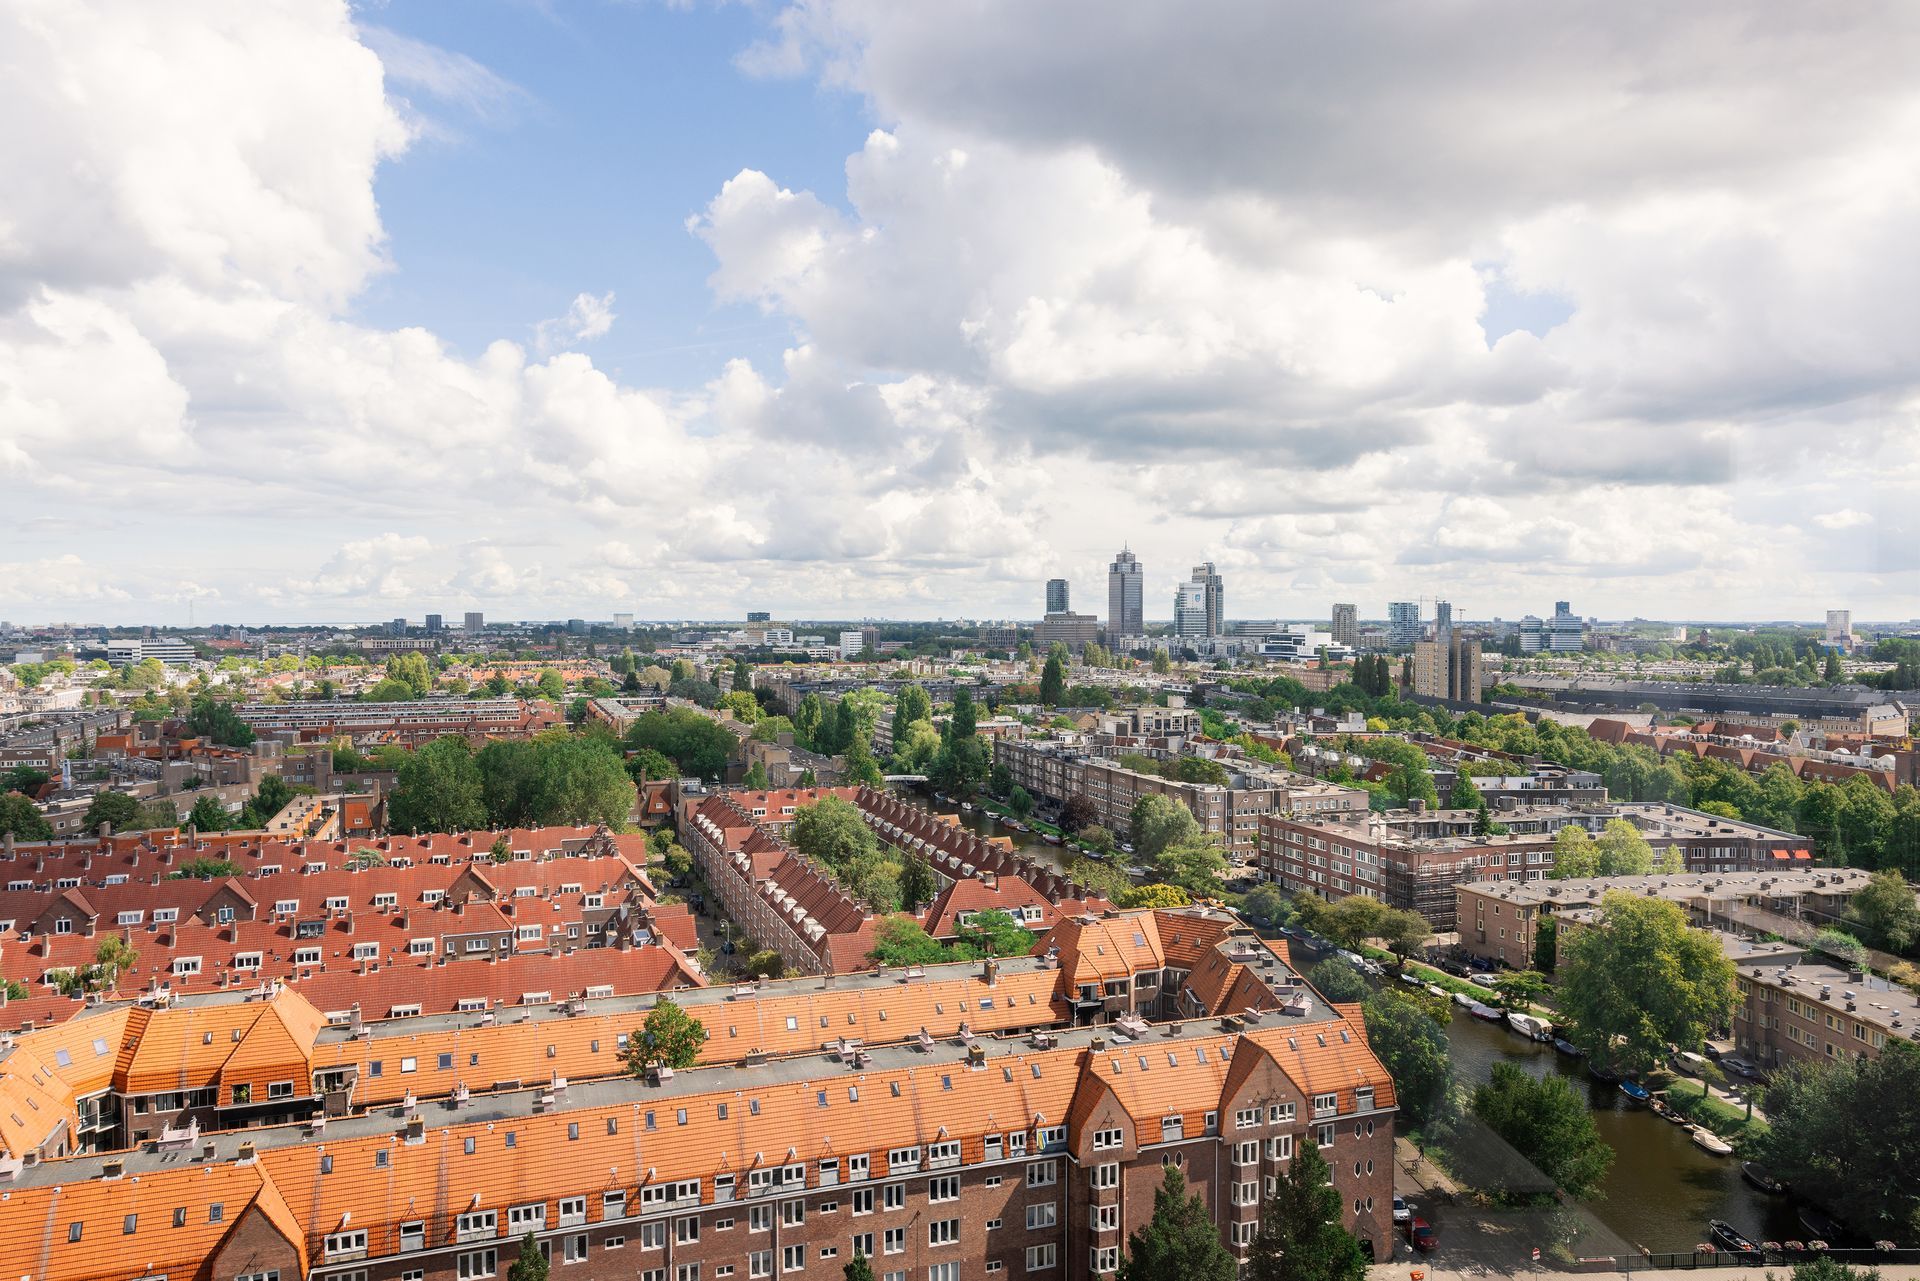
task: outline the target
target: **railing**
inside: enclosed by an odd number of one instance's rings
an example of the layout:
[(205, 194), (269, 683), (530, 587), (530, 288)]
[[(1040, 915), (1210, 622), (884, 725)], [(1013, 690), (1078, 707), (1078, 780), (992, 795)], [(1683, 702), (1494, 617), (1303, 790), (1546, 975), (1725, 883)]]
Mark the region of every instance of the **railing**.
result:
[(1576, 1259), (1576, 1269), (1584, 1271), (1613, 1271), (1695, 1269), (1789, 1265), (1822, 1257), (1861, 1268), (1874, 1268), (1886, 1265), (1920, 1265), (1920, 1248), (1899, 1248), (1887, 1250), (1872, 1248), (1831, 1248), (1823, 1250), (1777, 1248), (1748, 1251), (1718, 1250), (1678, 1252), (1652, 1252)]

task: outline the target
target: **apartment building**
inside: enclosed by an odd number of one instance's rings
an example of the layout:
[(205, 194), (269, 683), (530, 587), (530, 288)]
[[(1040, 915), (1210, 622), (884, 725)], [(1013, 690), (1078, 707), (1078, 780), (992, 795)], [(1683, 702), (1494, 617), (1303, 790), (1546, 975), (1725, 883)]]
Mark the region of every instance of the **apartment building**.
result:
[(290, 735), (300, 739), (329, 739), (343, 737), (359, 742), (378, 736), (383, 741), (412, 746), (455, 734), (472, 738), (528, 737), (563, 723), (560, 713), (544, 703), (523, 703), (515, 698), (493, 699), (430, 699), (393, 703), (369, 703), (352, 700), (244, 704), (236, 709), (238, 716), (260, 735)]
[(1257, 854), (1259, 824), (1264, 817), (1278, 813), (1333, 813), (1365, 810), (1367, 794), (1281, 770), (1261, 769), (1249, 762), (1236, 762), (1240, 772), (1230, 774), (1229, 785), (1179, 781), (1130, 769), (1097, 753), (1118, 748), (1093, 742), (1042, 740), (999, 744), (995, 754), (996, 764), (1006, 764), (1013, 782), (1047, 803), (1058, 805), (1080, 795), (1092, 802), (1099, 823), (1122, 836), (1129, 832), (1133, 805), (1144, 795), (1162, 795), (1187, 807), (1203, 831), (1219, 837), (1228, 859), (1245, 865)]
[(1737, 1051), (1765, 1070), (1795, 1062), (1877, 1057), (1891, 1040), (1920, 1041), (1920, 994), (1867, 971), (1842, 969), (1818, 958), (1736, 956), (1736, 987), (1742, 1002), (1735, 1014), (1732, 1031)]
[(1802, 923), (1808, 928), (1842, 918), (1852, 897), (1866, 885), (1870, 874), (1861, 869), (1794, 869), (1760, 872), (1748, 871), (1584, 878), (1475, 880), (1456, 886), (1458, 942), (1468, 953), (1517, 969), (1535, 968), (1535, 944), (1540, 920), (1550, 917), (1561, 923), (1592, 920), (1606, 892), (1618, 890), (1640, 897), (1657, 896), (1682, 905), (1696, 925), (1785, 932)]

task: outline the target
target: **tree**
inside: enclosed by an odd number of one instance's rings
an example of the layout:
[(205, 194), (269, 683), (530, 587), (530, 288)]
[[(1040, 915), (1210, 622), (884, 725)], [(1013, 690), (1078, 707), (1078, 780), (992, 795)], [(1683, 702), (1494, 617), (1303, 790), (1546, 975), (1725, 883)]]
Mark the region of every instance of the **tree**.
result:
[(1847, 919), (1876, 946), (1893, 953), (1905, 953), (1920, 937), (1920, 909), (1913, 889), (1898, 871), (1889, 869), (1876, 873), (1851, 901)]
[(214, 795), (203, 795), (196, 798), (187, 820), (197, 832), (216, 832), (224, 830), (230, 825), (231, 818), (223, 804)]
[(228, 859), (211, 856), (201, 856), (183, 862), (170, 874), (168, 879), (179, 880), (195, 879), (210, 881), (240, 875), (239, 866)]
[(418, 697), (413, 686), (404, 681), (389, 677), (381, 680), (366, 690), (361, 696), (361, 701), (378, 703), (410, 701)]
[(1069, 833), (1080, 833), (1098, 822), (1099, 816), (1094, 803), (1084, 794), (1077, 793), (1065, 799), (1060, 814), (1060, 826)]
[(1328, 1001), (1334, 1003), (1348, 1003), (1362, 1001), (1374, 990), (1364, 977), (1351, 963), (1337, 956), (1330, 956), (1314, 966), (1306, 976), (1313, 987)]
[(18, 792), (0, 793), (0, 836), (9, 834), (22, 841), (49, 841), (53, 834), (51, 826), (29, 798)]
[(891, 965), (921, 965), (934, 963), (943, 958), (943, 947), (910, 917), (896, 914), (881, 921), (875, 927), (872, 945), (868, 954), (871, 959)]
[(1669, 1043), (1694, 1051), (1712, 1030), (1728, 1022), (1737, 1004), (1733, 965), (1710, 933), (1689, 927), (1683, 909), (1673, 902), (1611, 891), (1602, 898), (1599, 919), (1560, 941), (1558, 1008), (1563, 1020), (1572, 1027), (1571, 1039), (1601, 1063), (1633, 1071), (1648, 1071), (1665, 1057)]
[(1285, 894), (1275, 885), (1269, 882), (1262, 882), (1244, 896), (1240, 905), (1240, 911), (1245, 915), (1275, 925), (1285, 924), (1292, 914)]
[(119, 935), (109, 935), (101, 939), (95, 954), (95, 965), (101, 979), (101, 986), (108, 990), (114, 989), (121, 974), (132, 971), (140, 958), (137, 950)]
[(924, 687), (916, 683), (910, 683), (901, 687), (896, 695), (892, 720), (892, 739), (898, 751), (899, 746), (907, 737), (913, 725), (923, 721), (930, 722), (932, 717), (932, 703)]
[(938, 879), (924, 855), (915, 854), (907, 858), (901, 866), (899, 877), (899, 895), (902, 906), (909, 911), (915, 911), (932, 901), (939, 891)]
[(1363, 1010), (1369, 1045), (1394, 1081), (1397, 1104), (1411, 1123), (1422, 1128), (1445, 1117), (1450, 1107), (1452, 1076), (1449, 1044), (1444, 1028), (1418, 1001), (1398, 991), (1383, 990), (1364, 997)]
[[(1536, 1170), (1569, 1195), (1583, 1200), (1596, 1195), (1614, 1154), (1598, 1133), (1587, 1102), (1575, 1095), (1566, 1078), (1554, 1073), (1538, 1079), (1510, 1062), (1494, 1062), (1489, 1081), (1474, 1091), (1471, 1107), (1474, 1116)], [(1538, 1189), (1517, 1181), (1505, 1163), (1495, 1161), (1487, 1164), (1494, 1191), (1508, 1199), (1531, 1199)]]
[(1091, 895), (1098, 895), (1116, 903), (1134, 888), (1131, 879), (1123, 869), (1082, 857), (1074, 861), (1067, 870), (1068, 879)]
[(1039, 700), (1044, 706), (1055, 707), (1061, 705), (1065, 691), (1065, 669), (1058, 655), (1054, 654), (1049, 656), (1043, 669), (1039, 686)]
[(489, 848), (489, 860), (495, 864), (503, 864), (513, 860), (513, 851), (511, 843), (508, 837), (503, 834), (496, 837)]
[(1364, 940), (1376, 936), (1385, 922), (1388, 909), (1380, 900), (1360, 895), (1350, 895), (1328, 903), (1320, 913), (1316, 926), (1318, 931), (1342, 946), (1351, 949), (1358, 948)]
[(1152, 672), (1159, 675), (1164, 675), (1171, 672), (1171, 661), (1166, 649), (1156, 649), (1152, 657), (1150, 665)]
[(256, 738), (255, 731), (240, 718), (229, 704), (214, 701), (211, 695), (203, 693), (195, 698), (188, 719), (188, 726), (194, 733), (208, 737), (217, 744), (240, 748), (250, 746)]
[(1614, 818), (1608, 821), (1595, 842), (1599, 876), (1646, 875), (1652, 870), (1653, 860), (1652, 847), (1633, 824), (1623, 819)]
[[(716, 782), (723, 776), (736, 748), (734, 736), (716, 721), (690, 709), (669, 708), (663, 711), (644, 713), (630, 726), (624, 740), (627, 749), (635, 752), (651, 749), (673, 762), (675, 767), (666, 776), (680, 774)], [(663, 777), (649, 772), (648, 777)]]
[(749, 725), (756, 724), (760, 716), (759, 702), (749, 690), (736, 689), (720, 697), (717, 705), (718, 709), (731, 712), (737, 720)]
[(1499, 976), (1494, 981), (1500, 1003), (1507, 1008), (1524, 1010), (1547, 995), (1550, 989), (1544, 975), (1534, 970), (1522, 970)]
[(770, 786), (770, 781), (763, 762), (756, 759), (749, 767), (742, 780), (742, 786), (755, 790), (767, 790)]
[(1034, 799), (1022, 786), (1014, 785), (1008, 795), (1007, 803), (1009, 811), (1018, 819), (1025, 819), (1031, 815), (1035, 807)]
[(530, 1230), (521, 1239), (517, 1257), (509, 1269), (507, 1281), (548, 1281), (549, 1264), (534, 1233)]
[(1410, 910), (1390, 909), (1381, 915), (1372, 935), (1381, 939), (1402, 964), (1416, 952), (1425, 947), (1434, 934), (1432, 925), (1420, 914)]
[(1033, 949), (1034, 935), (1005, 911), (996, 909), (974, 914), (970, 920), (956, 927), (956, 937), (980, 955), (1001, 957), (1026, 955)]
[(791, 841), (801, 854), (832, 869), (843, 868), (859, 856), (878, 852), (879, 843), (856, 805), (840, 797), (829, 795), (798, 810), (791, 831)]
[(1181, 889), (1196, 898), (1218, 897), (1224, 889), (1223, 878), (1229, 866), (1216, 837), (1198, 833), (1197, 828), (1195, 834), (1175, 842), (1162, 849), (1154, 860), (1155, 871), (1162, 880)]
[(140, 811), (139, 803), (132, 797), (124, 793), (105, 791), (95, 794), (82, 821), (88, 831), (95, 831), (101, 823), (107, 823), (114, 832), (126, 829), (136, 820)]
[(424, 746), (412, 754), (400, 768), (395, 790), (389, 800), (389, 829), (398, 832), (452, 832), (483, 827), (487, 821), (483, 777), (467, 739), (446, 736)]
[(1184, 889), (1177, 885), (1160, 883), (1128, 887), (1114, 900), (1118, 906), (1125, 908), (1176, 908), (1190, 905), (1193, 901), (1192, 896)]
[(1145, 862), (1155, 859), (1170, 845), (1198, 836), (1201, 829), (1188, 808), (1177, 801), (1156, 793), (1149, 793), (1137, 799), (1129, 813), (1129, 830), (1136, 854)]
[(1286, 1170), (1276, 1178), (1273, 1192), (1263, 1204), (1259, 1228), (1249, 1254), (1249, 1276), (1255, 1281), (1363, 1281), (1368, 1269), (1358, 1239), (1342, 1225), (1343, 1205), (1341, 1194), (1331, 1183), (1331, 1172), (1315, 1143), (1299, 1144)]
[(853, 1258), (843, 1267), (843, 1281), (875, 1281), (874, 1275), (867, 1257), (856, 1248)]
[(1551, 915), (1541, 914), (1536, 919), (1534, 936), (1533, 965), (1535, 969), (1545, 974), (1553, 974), (1557, 967), (1557, 923)]
[(564, 698), (566, 693), (565, 679), (557, 669), (547, 668), (541, 671), (535, 683), (535, 687), (543, 698), (557, 702)]
[(1112, 832), (1096, 823), (1081, 828), (1076, 834), (1076, 839), (1085, 846), (1103, 855), (1109, 855), (1117, 848), (1118, 843)]
[(1201, 1196), (1188, 1194), (1185, 1178), (1177, 1165), (1165, 1164), (1160, 1187), (1155, 1190), (1153, 1215), (1129, 1237), (1126, 1256), (1119, 1270), (1119, 1281), (1235, 1281), (1238, 1271), (1235, 1260), (1221, 1242), (1220, 1231)]
[(1457, 809), (1476, 809), (1484, 806), (1484, 801), (1478, 789), (1473, 784), (1470, 776), (1463, 766), (1456, 774), (1449, 798), (1449, 807)]
[(1847, 967), (1865, 967), (1869, 960), (1869, 951), (1857, 938), (1843, 930), (1830, 927), (1824, 927), (1816, 931), (1809, 943), (1813, 950), (1823, 953)]
[(1878, 1057), (1789, 1062), (1775, 1072), (1764, 1099), (1770, 1127), (1757, 1141), (1757, 1156), (1779, 1177), (1791, 1183), (1797, 1194), (1825, 1205), (1863, 1235), (1909, 1238), (1920, 1231), (1920, 1183), (1913, 1178), (1910, 1153), (1920, 1149), (1920, 1044), (1891, 1037)]
[(977, 721), (975, 706), (971, 694), (965, 686), (957, 686), (947, 727), (947, 740), (949, 744), (976, 737)]
[(885, 787), (885, 780), (872, 753), (867, 734), (863, 731), (855, 731), (850, 744), (844, 750), (843, 762), (846, 781), (850, 784), (861, 784), (877, 789)]
[(1551, 876), (1556, 879), (1585, 878), (1598, 875), (1599, 855), (1596, 844), (1584, 828), (1571, 824), (1560, 829), (1554, 840), (1554, 860)]
[(246, 802), (233, 826), (243, 830), (259, 829), (290, 802), (294, 795), (292, 787), (278, 774), (264, 775), (256, 788), (254, 796)]
[(898, 911), (900, 907), (900, 876), (902, 865), (879, 850), (856, 855), (841, 871), (841, 876), (853, 896), (866, 904), (871, 912), (882, 915)]
[(678, 1003), (668, 997), (661, 996), (638, 1029), (628, 1035), (624, 1057), (630, 1072), (637, 1077), (656, 1065), (676, 1070), (688, 1069), (695, 1063), (708, 1035), (706, 1027), (687, 1013)]

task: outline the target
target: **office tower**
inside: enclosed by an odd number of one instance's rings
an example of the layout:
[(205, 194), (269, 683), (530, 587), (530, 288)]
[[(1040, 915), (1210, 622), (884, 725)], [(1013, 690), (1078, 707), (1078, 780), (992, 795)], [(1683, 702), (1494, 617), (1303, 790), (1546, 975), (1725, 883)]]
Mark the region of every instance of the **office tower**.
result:
[(1068, 581), (1062, 578), (1048, 580), (1046, 587), (1046, 614), (1055, 614), (1069, 612), (1069, 590)]
[(1033, 647), (1037, 654), (1046, 651), (1057, 641), (1065, 644), (1075, 654), (1081, 653), (1087, 644), (1098, 641), (1099, 619), (1093, 615), (1060, 611), (1049, 613), (1034, 629)]
[(1223, 584), (1213, 562), (1207, 562), (1194, 566), (1191, 576), (1192, 581), (1201, 585), (1205, 620), (1205, 630), (1202, 634), (1209, 636), (1219, 636), (1224, 634)]
[(1476, 640), (1463, 640), (1450, 626), (1443, 637), (1436, 626), (1436, 640), (1415, 642), (1413, 648), (1413, 694), (1474, 704), (1482, 700), (1484, 668), (1481, 643)]
[(631, 630), (634, 616), (630, 613), (614, 613), (612, 620), (614, 627), (625, 630)]
[(428, 636), (437, 636), (443, 629), (443, 616), (439, 614), (426, 614), (425, 619), (425, 628)]
[(1176, 635), (1183, 637), (1204, 637), (1207, 633), (1206, 587), (1203, 581), (1189, 579), (1177, 587), (1174, 605), (1174, 630)]
[(1353, 603), (1335, 603), (1332, 608), (1332, 615), (1330, 631), (1334, 643), (1352, 648), (1358, 645), (1357, 609)]
[(464, 614), (464, 630), (471, 635), (484, 629), (484, 616), (482, 612), (470, 611)]
[(1109, 571), (1108, 629), (1110, 636), (1115, 638), (1144, 635), (1143, 590), (1143, 568), (1131, 551), (1123, 549), (1111, 564)]
[(1584, 621), (1571, 611), (1569, 602), (1558, 601), (1552, 618), (1544, 620), (1536, 616), (1529, 615), (1520, 620), (1517, 631), (1521, 652), (1527, 654), (1544, 652), (1555, 653), (1579, 652), (1584, 649)]
[(1434, 640), (1445, 641), (1452, 630), (1452, 604), (1446, 600), (1437, 600), (1435, 604), (1434, 627)]
[(1826, 610), (1825, 640), (1828, 646), (1844, 649), (1850, 649), (1852, 644), (1851, 613), (1849, 609)]
[(1388, 645), (1395, 650), (1407, 650), (1422, 637), (1421, 612), (1419, 603), (1410, 601), (1389, 602), (1388, 609)]
[(405, 636), (407, 629), (407, 624), (405, 618), (394, 618), (388, 625), (389, 634), (395, 636)]
[(566, 621), (565, 627), (568, 634), (581, 635), (586, 634), (589, 630), (585, 619), (571, 618)]

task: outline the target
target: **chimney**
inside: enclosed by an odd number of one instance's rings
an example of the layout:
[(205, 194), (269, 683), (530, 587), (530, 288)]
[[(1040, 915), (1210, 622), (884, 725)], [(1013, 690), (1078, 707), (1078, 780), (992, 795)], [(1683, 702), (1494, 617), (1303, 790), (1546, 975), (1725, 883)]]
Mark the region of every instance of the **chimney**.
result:
[(990, 956), (983, 962), (983, 978), (988, 987), (992, 987), (996, 985), (999, 972), (999, 963), (997, 959)]
[(106, 822), (101, 822), (97, 828), (97, 834), (98, 838), (104, 841), (108, 838), (111, 830), (111, 825)]

